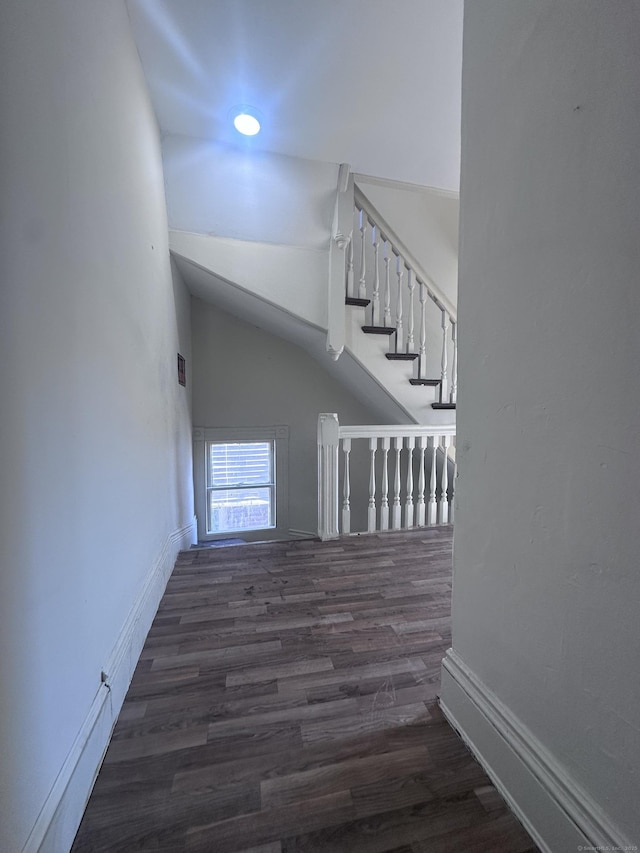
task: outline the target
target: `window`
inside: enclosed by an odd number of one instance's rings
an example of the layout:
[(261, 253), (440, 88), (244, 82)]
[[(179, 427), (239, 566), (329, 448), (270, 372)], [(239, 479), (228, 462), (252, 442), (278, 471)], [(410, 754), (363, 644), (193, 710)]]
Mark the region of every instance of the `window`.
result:
[(274, 528), (275, 524), (275, 482), (274, 441), (233, 443), (208, 441), (207, 446), (207, 533), (212, 534)]
[(288, 426), (275, 426), (271, 427), (194, 428), (194, 473), (195, 503), (198, 526), (199, 541), (235, 536), (248, 540), (284, 537), (288, 535)]

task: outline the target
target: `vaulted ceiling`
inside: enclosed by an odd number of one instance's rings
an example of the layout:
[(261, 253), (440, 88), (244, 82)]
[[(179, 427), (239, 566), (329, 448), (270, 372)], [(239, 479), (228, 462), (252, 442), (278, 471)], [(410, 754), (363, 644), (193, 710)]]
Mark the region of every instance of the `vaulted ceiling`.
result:
[[(462, 0), (213, 0), (127, 0), (131, 22), (161, 131), (310, 159), (349, 163), (354, 171), (393, 180), (457, 191), (459, 184), (462, 35)], [(261, 113), (263, 130), (253, 139), (240, 138), (230, 122), (233, 106), (249, 104)]]

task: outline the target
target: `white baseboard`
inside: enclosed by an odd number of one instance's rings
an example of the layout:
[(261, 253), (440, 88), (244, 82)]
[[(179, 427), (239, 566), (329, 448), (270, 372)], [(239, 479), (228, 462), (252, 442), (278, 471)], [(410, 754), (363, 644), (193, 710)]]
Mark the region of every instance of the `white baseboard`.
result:
[(575, 781), (531, 732), (466, 665), (453, 649), (449, 649), (443, 661), (440, 703), (444, 714), (477, 758), (504, 798), (543, 853), (565, 853), (570, 850), (587, 849), (634, 849), (630, 841), (613, 826), (601, 809)]
[(194, 515), (191, 524), (191, 539), (189, 544), (194, 545), (198, 545), (198, 538), (197, 525), (198, 523), (196, 514)]
[(61, 853), (70, 849), (99, 770), (147, 634), (170, 575), (173, 569), (178, 551), (189, 547), (194, 537), (194, 520), (168, 535), (140, 593), (130, 612), (104, 669), (107, 680), (99, 689), (89, 711), (23, 848), (21, 853)]

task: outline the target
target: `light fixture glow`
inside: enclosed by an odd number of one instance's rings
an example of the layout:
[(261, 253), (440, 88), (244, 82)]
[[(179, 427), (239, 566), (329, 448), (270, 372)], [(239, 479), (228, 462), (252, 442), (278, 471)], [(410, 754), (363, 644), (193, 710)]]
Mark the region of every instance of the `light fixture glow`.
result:
[(245, 111), (236, 115), (233, 121), (234, 126), (239, 133), (248, 136), (255, 136), (260, 130), (261, 126), (259, 120), (253, 115)]

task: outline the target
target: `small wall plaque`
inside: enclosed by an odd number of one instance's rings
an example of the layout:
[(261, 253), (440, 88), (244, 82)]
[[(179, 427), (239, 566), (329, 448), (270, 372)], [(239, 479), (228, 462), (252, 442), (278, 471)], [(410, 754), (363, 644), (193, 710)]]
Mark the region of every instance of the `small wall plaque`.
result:
[(177, 355), (178, 375), (178, 381), (181, 386), (186, 386), (186, 365), (185, 358), (179, 354)]

